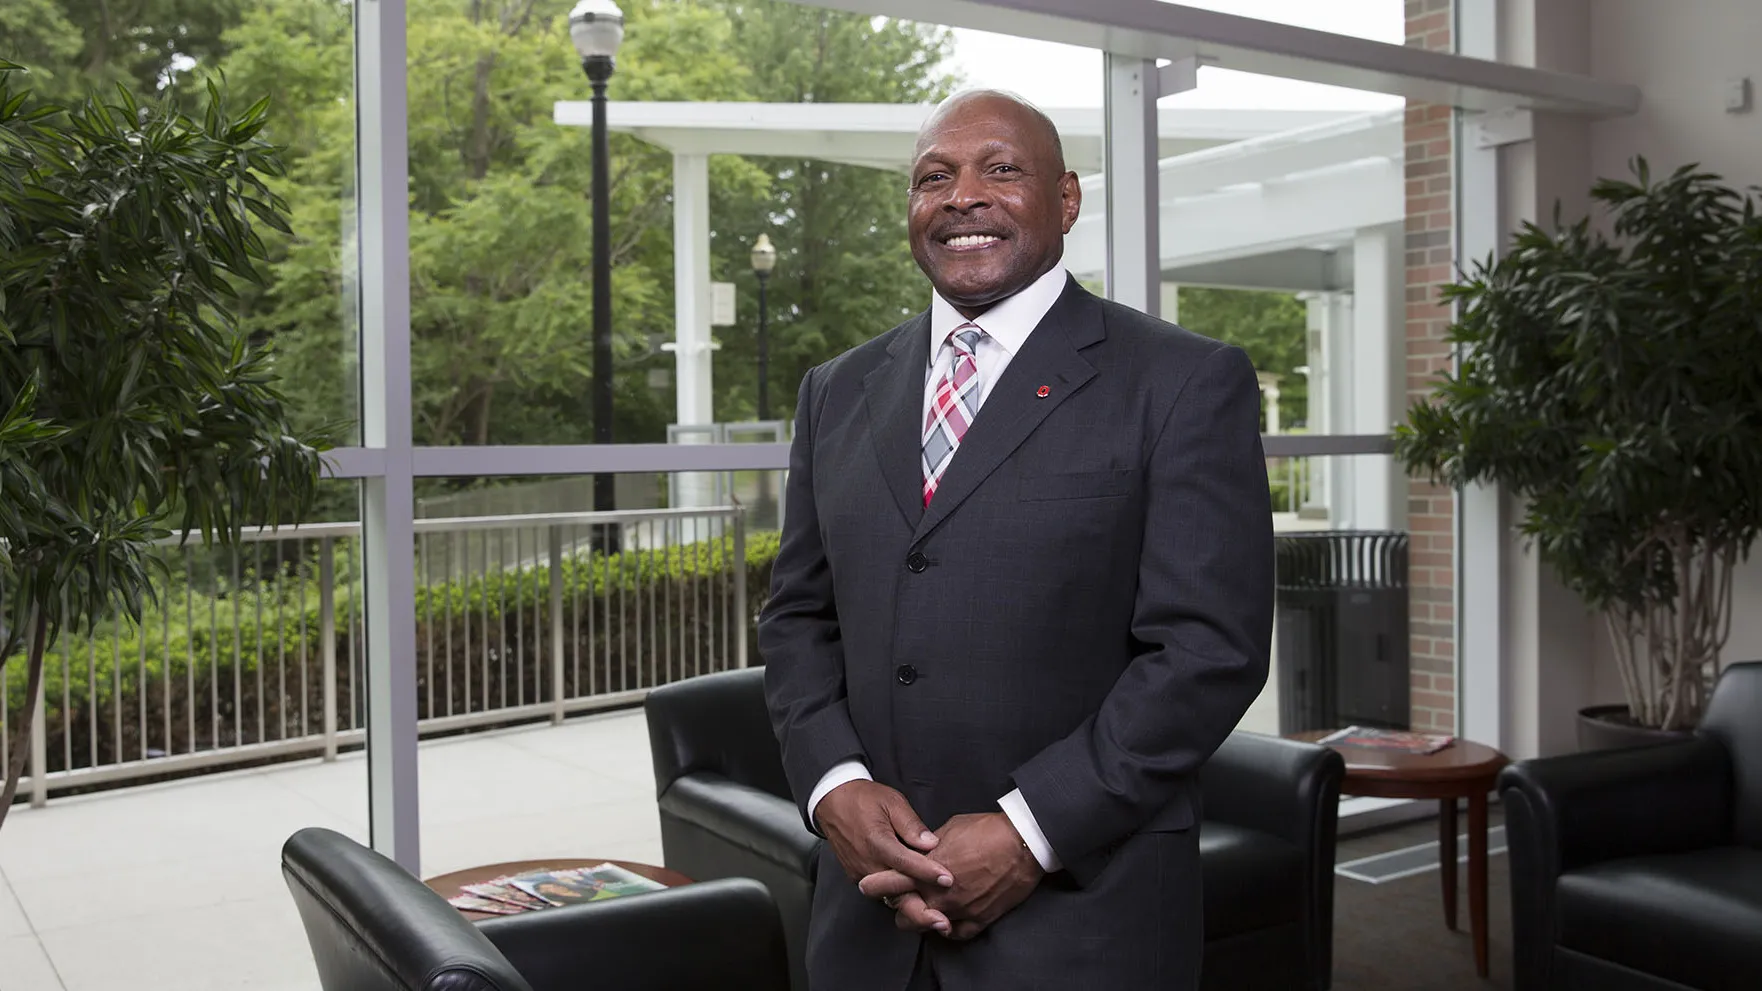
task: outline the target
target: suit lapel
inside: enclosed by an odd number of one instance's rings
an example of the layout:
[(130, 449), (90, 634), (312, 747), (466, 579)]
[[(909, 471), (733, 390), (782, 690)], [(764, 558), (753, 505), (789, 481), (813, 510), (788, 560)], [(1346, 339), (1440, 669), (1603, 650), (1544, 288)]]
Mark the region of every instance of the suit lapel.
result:
[[(1105, 337), (1102, 314), (1091, 296), (1070, 278), (1064, 291), (1012, 360), (998, 381), (987, 384), (983, 405), (943, 474), (931, 503), (917, 521), (915, 539), (923, 538), (978, 488), (1053, 411), (1097, 373), (1079, 351)], [(1049, 390), (1043, 398), (1038, 392), (1043, 384)], [(922, 404), (921, 380), (917, 403)]]
[(925, 378), (929, 352), (929, 315), (927, 311), (899, 327), (889, 348), (890, 358), (869, 372), (864, 379), (865, 401), (870, 423), (870, 433), (885, 481), (907, 523), (916, 527), (923, 513), (921, 449)]

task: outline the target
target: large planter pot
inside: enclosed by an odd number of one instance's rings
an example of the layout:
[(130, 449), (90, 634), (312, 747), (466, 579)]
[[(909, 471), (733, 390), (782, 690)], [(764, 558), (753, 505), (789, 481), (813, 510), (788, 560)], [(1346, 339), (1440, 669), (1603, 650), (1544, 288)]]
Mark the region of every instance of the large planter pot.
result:
[(1626, 704), (1587, 706), (1579, 711), (1577, 722), (1577, 737), (1580, 751), (1587, 751), (1628, 748), (1678, 741), (1689, 738), (1693, 731), (1688, 729), (1667, 731), (1632, 724)]

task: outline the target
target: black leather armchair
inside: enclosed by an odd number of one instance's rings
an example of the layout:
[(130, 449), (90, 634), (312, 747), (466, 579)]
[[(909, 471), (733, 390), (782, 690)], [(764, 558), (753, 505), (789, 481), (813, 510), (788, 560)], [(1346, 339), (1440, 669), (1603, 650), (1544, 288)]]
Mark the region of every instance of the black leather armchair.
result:
[(308, 936), (324, 991), (555, 991), (605, 986), (626, 991), (690, 991), (696, 989), (783, 991), (789, 983), (780, 922), (768, 892), (755, 881), (730, 879), (471, 923), (440, 896), (385, 857), (334, 831), (313, 827), (294, 834), (283, 847), (282, 868)]
[(1331, 986), (1334, 873), (1339, 794), (1344, 772), (1344, 759), (1331, 748), (1237, 731), (1216, 752), (1200, 771), (1203, 811), (1199, 839), (1202, 864), (1206, 937), (1201, 987), (1218, 991), (1292, 989), (1323, 991)]
[[(1330, 987), (1334, 856), (1338, 794), (1345, 767), (1338, 754), (1327, 748), (1246, 733), (1233, 734), (1201, 772), (1205, 811), (1200, 834), (1207, 928), (1203, 987), (1223, 991), (1319, 991)], [(698, 677), (654, 690), (646, 701), (666, 865), (694, 878), (753, 877), (765, 883), (778, 903), (784, 924), (795, 991), (807, 991), (803, 959), (816, 865), (823, 841), (805, 828), (790, 794), (764, 700), (762, 667)]]
[(644, 704), (657, 787), (665, 865), (695, 879), (749, 877), (767, 886), (782, 918), (794, 991), (806, 991), (805, 943), (816, 868), (823, 840), (805, 827), (790, 792), (763, 695), (763, 667), (696, 677), (656, 688)]
[(1500, 774), (1510, 860), (1517, 991), (1683, 989), (1734, 991), (1762, 986), (1762, 661), (1729, 666), (1717, 685), (1701, 725), (1690, 740), (1629, 749), (1581, 753), (1516, 762)]

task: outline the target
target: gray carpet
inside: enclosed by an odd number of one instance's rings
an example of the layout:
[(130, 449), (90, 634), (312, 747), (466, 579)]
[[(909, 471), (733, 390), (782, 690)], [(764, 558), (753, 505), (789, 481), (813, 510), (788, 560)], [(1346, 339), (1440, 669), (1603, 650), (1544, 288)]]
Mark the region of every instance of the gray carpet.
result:
[[(1501, 853), (1489, 858), (1489, 978), (1476, 977), (1469, 925), (1466, 863), (1461, 865), (1458, 877), (1458, 927), (1455, 932), (1445, 928), (1439, 873), (1434, 869), (1378, 885), (1335, 876), (1334, 991), (1481, 991), (1511, 988), (1510, 910), (1507, 857)], [(1437, 840), (1437, 821), (1430, 819), (1373, 833), (1343, 838), (1337, 848), (1337, 863)], [(1495, 804), (1489, 822), (1496, 827), (1502, 819)], [(1466, 830), (1466, 814), (1458, 814), (1458, 832)], [(1467, 853), (1459, 841), (1459, 856)]]

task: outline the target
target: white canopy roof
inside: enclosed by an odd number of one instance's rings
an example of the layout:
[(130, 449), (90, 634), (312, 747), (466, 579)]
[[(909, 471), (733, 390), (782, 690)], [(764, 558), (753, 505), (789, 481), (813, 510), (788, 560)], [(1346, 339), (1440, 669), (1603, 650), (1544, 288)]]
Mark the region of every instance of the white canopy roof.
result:
[[(1350, 244), (1355, 231), (1404, 222), (1402, 112), (1159, 109), (1162, 270), (1172, 282), (1306, 290), (1328, 289), (1352, 283)], [(907, 169), (917, 131), (933, 109), (931, 105), (614, 102), (608, 105), (608, 125), (684, 155), (736, 154), (810, 158), (899, 171)], [(1064, 141), (1068, 165), (1086, 175), (1084, 215), (1067, 238), (1066, 265), (1081, 276), (1099, 276), (1105, 267), (1105, 200), (1101, 175), (1103, 118), (1100, 108), (1048, 110)], [(591, 121), (591, 104), (559, 101), (553, 114), (560, 125), (587, 126)]]
[[(917, 133), (934, 108), (928, 104), (613, 102), (607, 108), (609, 127), (681, 154), (730, 154), (808, 158), (900, 171), (907, 171)], [(1342, 112), (1287, 110), (1250, 111), (1167, 108), (1159, 110), (1160, 150), (1166, 157), (1342, 119)], [(1064, 142), (1068, 166), (1083, 175), (1102, 172), (1104, 119), (1101, 108), (1047, 108)], [(591, 104), (585, 101), (559, 101), (554, 107), (555, 122), (571, 126), (591, 126)]]
[[(1355, 231), (1405, 223), (1403, 110), (1360, 114), (1301, 129), (1266, 135), (1161, 160), (1159, 175), (1161, 269), (1169, 282), (1320, 291), (1352, 284), (1350, 247)], [(1066, 239), (1066, 265), (1080, 276), (1099, 276), (1105, 268), (1105, 201), (1101, 176), (1084, 179), (1085, 204), (1083, 215)]]

